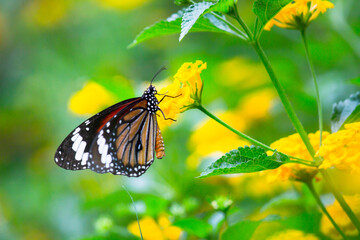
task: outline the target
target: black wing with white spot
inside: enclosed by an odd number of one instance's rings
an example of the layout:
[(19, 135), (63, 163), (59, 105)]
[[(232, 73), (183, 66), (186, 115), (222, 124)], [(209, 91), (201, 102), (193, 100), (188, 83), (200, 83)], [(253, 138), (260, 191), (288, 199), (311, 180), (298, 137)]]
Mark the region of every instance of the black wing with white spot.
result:
[(147, 101), (141, 101), (129, 109), (126, 113), (122, 114), (106, 123), (97, 136), (90, 149), (91, 158), (88, 162), (88, 168), (99, 173), (105, 173), (109, 172), (116, 175), (125, 175), (131, 177), (140, 177), (150, 166), (154, 160), (154, 155), (157, 125), (155, 113), (150, 111), (147, 107)]
[(58, 148), (56, 152), (54, 157), (56, 164), (63, 168), (71, 170), (79, 170), (88, 168), (89, 165), (88, 162), (92, 157), (90, 150), (92, 145), (94, 141), (97, 137), (102, 128), (112, 119), (117, 117), (117, 115), (121, 115), (134, 105), (145, 100), (140, 97), (126, 100), (118, 103), (108, 108), (97, 114), (85, 121), (81, 124), (67, 136)]

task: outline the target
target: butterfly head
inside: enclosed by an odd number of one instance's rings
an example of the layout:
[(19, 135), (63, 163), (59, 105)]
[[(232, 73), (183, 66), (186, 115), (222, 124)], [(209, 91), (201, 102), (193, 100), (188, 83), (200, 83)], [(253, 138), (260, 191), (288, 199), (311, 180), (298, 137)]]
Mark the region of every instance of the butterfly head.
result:
[(143, 96), (142, 97), (146, 99), (148, 103), (147, 104), (147, 110), (155, 113), (158, 109), (159, 111), (158, 103), (159, 105), (158, 99), (154, 96), (158, 93), (157, 92), (156, 88), (152, 85), (150, 85), (144, 92)]

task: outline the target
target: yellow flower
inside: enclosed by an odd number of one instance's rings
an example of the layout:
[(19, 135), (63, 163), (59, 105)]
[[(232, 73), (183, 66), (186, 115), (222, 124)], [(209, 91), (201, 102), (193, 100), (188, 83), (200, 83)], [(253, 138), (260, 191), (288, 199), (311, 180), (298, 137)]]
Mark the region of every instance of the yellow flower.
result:
[[(344, 211), (341, 207), (338, 202), (334, 202), (334, 204), (326, 208), (335, 221), (343, 231), (345, 235), (352, 236), (357, 236), (358, 232)], [(342, 239), (338, 232), (333, 226), (327, 217), (327, 216), (323, 215), (321, 221), (321, 231), (326, 235), (335, 239)], [(360, 194), (349, 196), (344, 196), (344, 198), (347, 203), (351, 208), (355, 214), (359, 219), (360, 215)]]
[(145, 3), (149, 1), (149, 0), (110, 0), (98, 0), (100, 4), (104, 6), (105, 7), (109, 7), (116, 8), (120, 10), (131, 10), (141, 6)]
[(66, 0), (34, 0), (29, 2), (25, 9), (25, 16), (32, 21), (38, 25), (42, 27), (51, 27), (59, 23), (65, 16), (69, 8), (69, 2)]
[(76, 114), (80, 115), (84, 115), (95, 114), (106, 107), (108, 107), (116, 102), (116, 97), (102, 86), (95, 82), (89, 81), (85, 85), (81, 90), (77, 92), (70, 98), (69, 103), (69, 107), (70, 111)]
[[(303, 180), (315, 175), (317, 172), (317, 168), (311, 167), (306, 166), (301, 164), (294, 164), (285, 164), (278, 168), (273, 170), (266, 171), (265, 173), (268, 177), (268, 181), (285, 180)], [(269, 146), (283, 153), (296, 157), (311, 161), (312, 159), (300, 137), (299, 134), (294, 134), (276, 141)], [(318, 130), (315, 134), (312, 133), (308, 134), (309, 139), (311, 143), (315, 150), (319, 149), (319, 138), (320, 134)], [(324, 141), (329, 135), (329, 132), (323, 132), (323, 137)]]
[(352, 170), (358, 173), (360, 172), (360, 122), (355, 122), (357, 123), (346, 124), (344, 129), (332, 134), (324, 140), (323, 144), (320, 149), (315, 156), (320, 156), (325, 158), (319, 168), (329, 168), (334, 166), (339, 169)]
[(319, 239), (316, 235), (308, 233), (303, 232), (299, 230), (290, 229), (283, 231), (282, 231), (275, 234), (265, 239), (268, 240), (295, 240), (293, 239), (300, 240), (317, 240)]
[(290, 182), (280, 181), (275, 182), (271, 184), (266, 183), (267, 180), (265, 175), (258, 173), (260, 172), (254, 172), (256, 173), (251, 173), (232, 175), (226, 177), (227, 183), (233, 187), (232, 193), (236, 196), (237, 195), (258, 199), (261, 198), (267, 198), (275, 196), (287, 190), (292, 186)]
[[(220, 156), (229, 151), (237, 148), (241, 146), (249, 145), (249, 143), (241, 138), (218, 123), (211, 119), (208, 119), (200, 123), (190, 138), (188, 143), (189, 148), (192, 152), (190, 156), (187, 159), (187, 166), (191, 169), (195, 169), (204, 157), (211, 155)], [(237, 107), (234, 111), (230, 111), (220, 114), (215, 114), (221, 119), (228, 124), (239, 131), (243, 131), (249, 127), (256, 120), (266, 117), (272, 105), (272, 101), (275, 95), (272, 90), (264, 89), (266, 90), (257, 91), (246, 96), (240, 101)]]
[(233, 87), (244, 90), (245, 89), (249, 89), (253, 88), (258, 87), (267, 83), (268, 83), (268, 77), (262, 65), (256, 62), (253, 62), (247, 59), (239, 57), (235, 57), (231, 59), (224, 62), (217, 67), (216, 72), (216, 76), (215, 81), (224, 86)]
[[(174, 81), (170, 85), (162, 89), (157, 93), (161, 94), (165, 94), (169, 96), (175, 97), (176, 98), (165, 97), (159, 106), (163, 112), (166, 118), (170, 118), (175, 119), (178, 114), (190, 108), (195, 104), (199, 104), (201, 100), (201, 96), (203, 85), (200, 75), (202, 70), (206, 69), (207, 65), (201, 61), (197, 61), (194, 63), (187, 62), (182, 65), (174, 76)], [(165, 120), (159, 116), (158, 121), (160, 125), (170, 125), (173, 121)], [(164, 96), (158, 95), (159, 102)]]
[(312, 21), (321, 13), (325, 13), (328, 8), (333, 8), (334, 6), (331, 2), (323, 0), (294, 0), (283, 8), (278, 14), (265, 25), (264, 29), (269, 31), (273, 27), (271, 26), (275, 25), (282, 28), (295, 29), (301, 30), (307, 27), (311, 21)]
[[(159, 217), (157, 223), (153, 218), (149, 217), (145, 217), (143, 218), (139, 221), (140, 223), (141, 229), (144, 240), (176, 240), (180, 238), (181, 233), (181, 229), (175, 226), (171, 226), (171, 223), (168, 218), (164, 215), (163, 215)], [(137, 221), (135, 221), (128, 225), (128, 230), (133, 234), (139, 237), (140, 237), (140, 233)]]

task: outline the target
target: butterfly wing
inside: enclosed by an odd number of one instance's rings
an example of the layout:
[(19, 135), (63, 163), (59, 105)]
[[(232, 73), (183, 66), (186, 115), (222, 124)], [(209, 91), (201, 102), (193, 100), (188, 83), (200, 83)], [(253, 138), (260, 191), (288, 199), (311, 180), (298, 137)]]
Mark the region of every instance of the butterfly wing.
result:
[[(99, 133), (91, 148), (92, 158), (89, 167), (93, 171), (101, 173), (109, 172), (116, 175), (125, 175), (131, 177), (137, 177), (142, 175), (150, 166), (154, 160), (154, 154), (157, 126), (156, 117), (155, 113), (149, 112), (147, 108), (147, 101), (144, 100), (131, 107), (128, 112), (117, 117), (108, 122)], [(110, 138), (110, 142), (106, 140)]]
[(79, 170), (88, 168), (91, 157), (90, 150), (94, 140), (101, 130), (107, 123), (111, 119), (123, 113), (137, 103), (142, 101), (143, 99), (139, 97), (126, 100), (118, 103), (108, 108), (97, 114), (85, 121), (81, 124), (66, 137), (58, 148), (55, 154), (54, 158), (57, 165), (63, 168), (71, 170)]

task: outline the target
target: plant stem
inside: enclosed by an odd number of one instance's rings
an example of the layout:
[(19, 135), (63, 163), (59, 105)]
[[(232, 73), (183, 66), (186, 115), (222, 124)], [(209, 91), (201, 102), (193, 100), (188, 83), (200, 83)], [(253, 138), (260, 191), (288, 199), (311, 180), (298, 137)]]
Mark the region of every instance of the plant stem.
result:
[(331, 216), (322, 202), (319, 196), (315, 190), (311, 179), (309, 182), (305, 182), (305, 183), (315, 199), (317, 203), (322, 210), (323, 212), (328, 218), (334, 227), (345, 240), (348, 239), (346, 236), (339, 227)]
[(301, 33), (302, 40), (305, 48), (306, 56), (308, 63), (310, 69), (312, 74), (315, 90), (316, 94), (316, 98), (318, 111), (319, 122), (320, 140), (320, 146), (322, 145), (322, 141), (323, 123), (323, 116), (321, 102), (319, 90), (315, 72), (314, 67), (311, 60), (308, 47), (307, 41), (305, 33), (305, 29), (304, 29), (300, 31)]
[[(195, 107), (211, 118), (225, 127), (239, 136), (247, 140), (252, 143), (272, 152), (276, 151), (276, 150), (265, 144), (255, 139), (254, 139), (247, 135), (237, 130), (230, 126), (226, 123), (210, 112), (201, 105), (197, 105), (199, 106)], [(308, 166), (315, 167), (314, 162), (292, 156), (282, 153), (283, 154), (290, 158), (297, 159), (295, 160), (289, 160), (289, 162), (307, 165)]]
[(286, 162), (288, 163), (292, 163), (301, 164), (311, 167), (316, 167), (318, 166), (313, 163), (315, 162), (308, 163), (310, 162), (295, 160), (291, 160), (291, 159)]
[(248, 41), (249, 40), (247, 35), (245, 34), (235, 26), (229, 21), (225, 18), (222, 17), (216, 13), (212, 12), (211, 11), (211, 15), (212, 15), (218, 19), (219, 20), (223, 22), (227, 25), (235, 32), (238, 37), (246, 41)]
[(277, 78), (273, 70), (269, 60), (266, 55), (261, 46), (258, 39), (254, 39), (252, 33), (239, 15), (237, 13), (236, 19), (250, 39), (253, 39), (251, 43), (257, 53), (263, 64), (273, 84), (277, 91), (281, 101), (293, 125), (300, 136), (311, 156), (314, 157), (315, 151), (310, 142), (308, 138), (307, 134), (295, 112), (286, 94), (284, 89)]
[(253, 46), (264, 65), (274, 86), (275, 87), (287, 113), (292, 123), (296, 130), (299, 134), (307, 149), (312, 157), (315, 155), (315, 151), (309, 140), (306, 132), (296, 114), (286, 94), (284, 89), (277, 78), (268, 59), (263, 50), (258, 40), (255, 40)]
[(329, 187), (331, 191), (334, 195), (336, 199), (339, 203), (358, 231), (360, 232), (360, 223), (358, 219), (354, 213), (346, 202), (341, 194), (336, 187), (327, 171), (323, 169), (320, 169), (320, 171), (323, 176), (325, 181)]
[(197, 108), (198, 109), (214, 120), (228, 129), (241, 137), (256, 145), (263, 147), (263, 148), (271, 151), (275, 151), (275, 150), (268, 146), (258, 141), (243, 133), (237, 130), (230, 126), (220, 119), (214, 115), (206, 109), (201, 105), (198, 105)]

